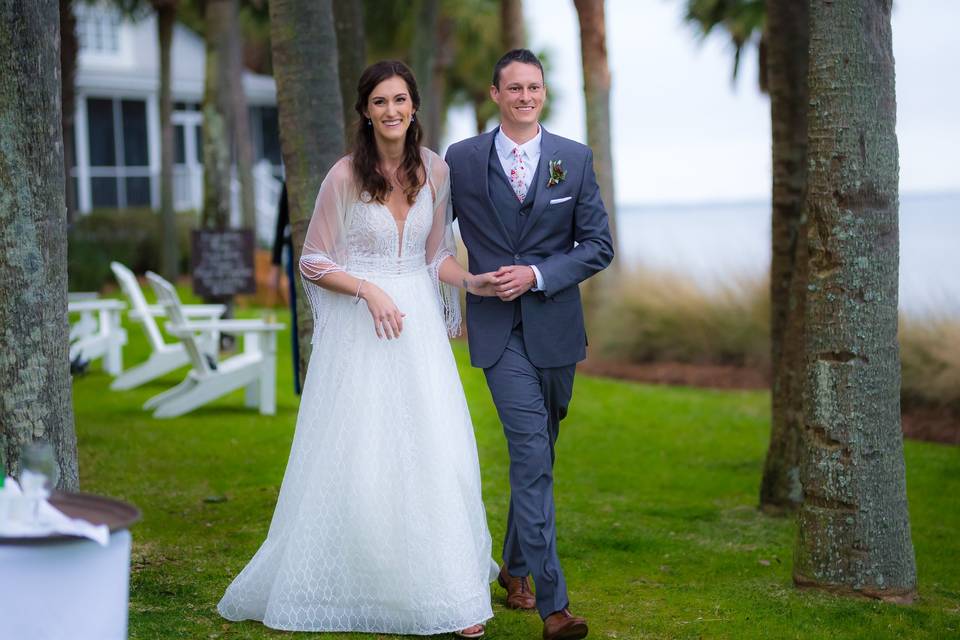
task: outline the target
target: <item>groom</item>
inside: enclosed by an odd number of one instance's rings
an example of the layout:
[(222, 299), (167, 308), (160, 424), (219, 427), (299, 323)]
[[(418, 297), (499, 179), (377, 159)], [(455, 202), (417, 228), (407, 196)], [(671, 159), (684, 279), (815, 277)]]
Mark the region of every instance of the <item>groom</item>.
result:
[[(540, 59), (524, 48), (507, 52), (495, 65), (490, 95), (499, 107), (502, 125), (493, 131), (452, 145), (445, 156), (450, 169), (453, 207), (467, 251), (471, 273), (495, 272), (496, 297), (467, 296), (468, 337), (472, 364), (483, 369), (509, 445), (511, 498), (499, 582), (507, 591), (508, 607), (537, 610), (544, 621), (544, 640), (574, 640), (587, 636), (587, 621), (570, 613), (565, 580), (557, 555), (553, 481), (554, 446), (571, 397), (576, 363), (586, 357), (586, 338), (578, 284), (605, 268), (614, 257), (608, 220), (593, 169), (591, 149), (548, 132), (537, 122), (547, 96)], [(537, 596), (531, 594), (527, 576), (533, 576)]]

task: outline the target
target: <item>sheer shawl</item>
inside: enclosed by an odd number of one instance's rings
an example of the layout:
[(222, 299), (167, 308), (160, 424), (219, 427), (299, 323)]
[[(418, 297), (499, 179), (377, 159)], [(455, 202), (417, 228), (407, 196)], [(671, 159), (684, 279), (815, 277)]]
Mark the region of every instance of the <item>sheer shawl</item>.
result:
[[(315, 321), (314, 340), (318, 338), (324, 326), (334, 296), (343, 295), (324, 289), (316, 284), (327, 274), (335, 272), (350, 272), (351, 250), (356, 251), (364, 248), (351, 248), (348, 241), (348, 233), (355, 215), (365, 215), (366, 209), (358, 187), (354, 178), (350, 156), (346, 156), (333, 165), (321, 185), (307, 232), (299, 265), (305, 291), (312, 307)], [(426, 148), (420, 148), (428, 180), (424, 187), (430, 189), (432, 219), (426, 237), (424, 249), (425, 266), (434, 282), (438, 296), (438, 304), (448, 333), (452, 338), (460, 333), (461, 319), (458, 296), (455, 288), (439, 281), (439, 265), (448, 257), (456, 258), (456, 244), (452, 227), (452, 210), (449, 168), (437, 154)], [(396, 246), (392, 256), (383, 256), (385, 260), (397, 259)], [(409, 227), (409, 215), (404, 227)]]

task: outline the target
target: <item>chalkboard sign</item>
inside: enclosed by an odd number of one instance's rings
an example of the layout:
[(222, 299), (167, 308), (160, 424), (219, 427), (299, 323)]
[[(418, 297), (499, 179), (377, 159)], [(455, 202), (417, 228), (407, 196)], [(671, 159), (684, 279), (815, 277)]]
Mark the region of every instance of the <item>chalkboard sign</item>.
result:
[(192, 244), (191, 265), (194, 293), (206, 299), (215, 299), (224, 298), (243, 293), (254, 293), (256, 288), (254, 273), (254, 234), (252, 229), (237, 229), (217, 231), (197, 230), (192, 231)]

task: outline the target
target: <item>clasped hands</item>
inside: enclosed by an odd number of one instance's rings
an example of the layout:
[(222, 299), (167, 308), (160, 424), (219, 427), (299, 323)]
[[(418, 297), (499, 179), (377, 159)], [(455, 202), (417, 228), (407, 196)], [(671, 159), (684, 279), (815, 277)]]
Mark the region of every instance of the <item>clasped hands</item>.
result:
[[(536, 284), (536, 277), (532, 267), (525, 265), (503, 266), (496, 271), (471, 276), (464, 280), (468, 292), (474, 295), (486, 297), (496, 297), (505, 302), (511, 302), (528, 291)], [(364, 300), (373, 319), (375, 330), (378, 337), (389, 339), (398, 338), (403, 330), (403, 319), (406, 315), (399, 310), (389, 295), (372, 283), (364, 281), (358, 291), (358, 297)]]
[(532, 267), (525, 265), (502, 266), (497, 271), (474, 275), (468, 283), (467, 291), (474, 295), (486, 297), (496, 297), (505, 302), (511, 302), (528, 291), (536, 285), (536, 277)]

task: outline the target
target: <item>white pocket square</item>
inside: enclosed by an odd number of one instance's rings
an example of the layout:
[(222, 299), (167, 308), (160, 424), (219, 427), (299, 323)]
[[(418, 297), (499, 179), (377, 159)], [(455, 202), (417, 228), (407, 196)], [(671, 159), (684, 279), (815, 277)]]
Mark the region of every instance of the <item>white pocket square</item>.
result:
[(551, 199), (549, 203), (551, 205), (562, 203), (567, 201), (571, 199), (572, 197), (573, 196), (569, 196), (555, 199)]

